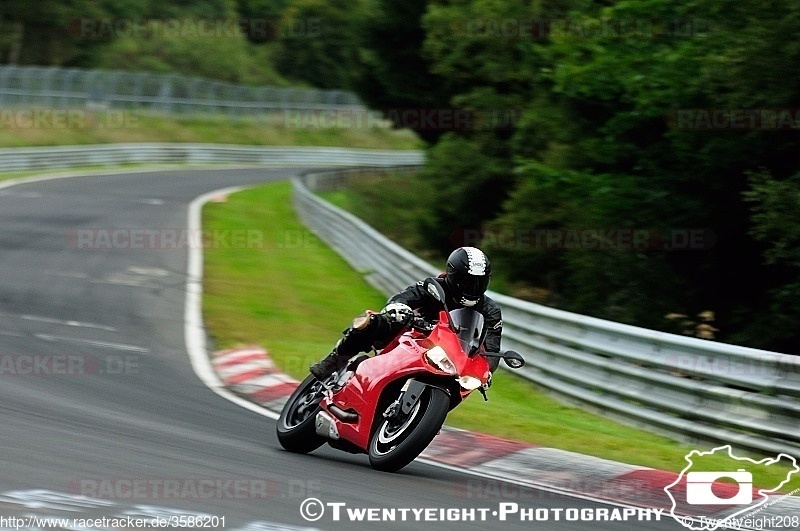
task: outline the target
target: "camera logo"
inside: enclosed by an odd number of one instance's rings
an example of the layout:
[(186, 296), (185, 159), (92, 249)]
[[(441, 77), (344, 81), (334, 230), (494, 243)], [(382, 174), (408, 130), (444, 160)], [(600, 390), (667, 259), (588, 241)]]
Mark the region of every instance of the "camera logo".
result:
[[(779, 496), (785, 485), (789, 483), (795, 474), (800, 474), (800, 467), (793, 456), (782, 453), (773, 458), (766, 457), (759, 460), (735, 455), (731, 445), (724, 445), (708, 451), (693, 450), (685, 456), (687, 465), (672, 483), (662, 488), (671, 501), (670, 515), (683, 526), (693, 531), (714, 531), (720, 528), (738, 528), (737, 520), (763, 511), (760, 518), (769, 518), (776, 514), (770, 507), (787, 496), (780, 497), (768, 503), (771, 496)], [(783, 480), (778, 479), (781, 475), (772, 473), (774, 465), (790, 469)]]
[[(752, 489), (753, 478), (751, 473), (739, 468), (736, 472), (687, 472), (686, 477), (686, 495), (687, 503), (694, 505), (732, 505), (749, 504), (753, 502)], [(714, 493), (712, 489), (714, 482), (722, 478), (730, 478), (738, 484), (738, 492), (732, 497), (721, 498)]]

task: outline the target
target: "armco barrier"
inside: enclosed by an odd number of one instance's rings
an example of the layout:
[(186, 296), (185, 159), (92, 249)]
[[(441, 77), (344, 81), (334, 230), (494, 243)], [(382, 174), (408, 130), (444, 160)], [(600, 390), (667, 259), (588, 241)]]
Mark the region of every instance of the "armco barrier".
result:
[(133, 144), (105, 144), (95, 145), (18, 148), (0, 148), (0, 171), (19, 171), (101, 165), (116, 165), (136, 163), (177, 163), (196, 164), (219, 163), (263, 165), (346, 166), (385, 166), (422, 164), (423, 154), (417, 151), (384, 150), (324, 147), (243, 146), (239, 145), (172, 143), (137, 143)]
[[(504, 326), (503, 348), (518, 350), (528, 362), (521, 372), (526, 378), (557, 393), (606, 412), (684, 439), (729, 443), (759, 452), (800, 454), (800, 357), (659, 332), (561, 311), (495, 293), (490, 294), (503, 308)], [(354, 216), (322, 200), (309, 189), (318, 187), (330, 180), (345, 181), (353, 170), (315, 173), (294, 180), (294, 197), (298, 213), (310, 228), (337, 251), (374, 286), (388, 295), (427, 276), (438, 274), (440, 270), (392, 242)]]

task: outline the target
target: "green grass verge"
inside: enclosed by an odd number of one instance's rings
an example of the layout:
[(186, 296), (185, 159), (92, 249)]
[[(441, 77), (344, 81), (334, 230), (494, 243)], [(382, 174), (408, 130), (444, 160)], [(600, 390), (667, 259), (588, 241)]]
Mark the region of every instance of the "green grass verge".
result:
[[(328, 352), (352, 317), (367, 308), (380, 309), (385, 298), (367, 285), (356, 271), (304, 227), (297, 219), (291, 204), (291, 189), (289, 183), (275, 183), (234, 194), (224, 203), (210, 203), (204, 208), (203, 221), (206, 230), (253, 230), (262, 236), (256, 249), (209, 249), (205, 250), (204, 312), (205, 322), (217, 349), (244, 344), (258, 344), (267, 348), (278, 365), (295, 378), (306, 377), (308, 365)], [(450, 414), (449, 425), (633, 464), (678, 472), (686, 466), (684, 456), (694, 448), (709, 450), (711, 445), (688, 446), (558, 402), (531, 383), (505, 370), (498, 372), (486, 403), (477, 393)], [(765, 474), (756, 476), (758, 485), (773, 487), (785, 479), (789, 469), (771, 467)], [(730, 470), (731, 462), (716, 455), (698, 462), (694, 470)], [(800, 486), (800, 481), (796, 476), (784, 493)]]
[(423, 144), (411, 130), (394, 130), (387, 128), (305, 127), (295, 126), (280, 113), (261, 117), (235, 120), (222, 115), (193, 116), (165, 115), (135, 111), (120, 110), (83, 112), (80, 108), (74, 119), (45, 119), (33, 126), (24, 126), (27, 122), (15, 127), (15, 122), (6, 119), (0, 125), (0, 147), (16, 147), (139, 142), (167, 142), (212, 143), (255, 145), (300, 145), (354, 147), (381, 149), (420, 149)]
[(425, 218), (429, 206), (420, 195), (424, 195), (425, 186), (416, 174), (405, 172), (390, 174), (380, 172), (375, 174), (364, 173), (350, 179), (348, 188), (320, 193), (319, 195), (333, 204), (355, 215), (374, 227), (378, 227), (382, 233), (403, 247), (414, 250), (419, 256), (427, 259), (439, 261), (439, 257), (424, 251), (424, 246), (418, 237), (415, 228), (419, 220)]

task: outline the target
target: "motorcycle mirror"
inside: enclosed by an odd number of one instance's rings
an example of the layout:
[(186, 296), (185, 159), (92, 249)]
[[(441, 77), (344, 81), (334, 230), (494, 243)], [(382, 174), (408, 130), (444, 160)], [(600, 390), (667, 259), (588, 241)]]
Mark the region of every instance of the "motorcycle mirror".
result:
[(423, 286), (426, 291), (438, 301), (444, 305), (446, 310), (446, 302), (445, 300), (446, 296), (444, 290), (440, 284), (433, 277), (429, 277), (425, 279)]
[[(432, 277), (427, 277), (423, 283), (423, 288), (435, 299), (442, 304), (445, 311), (449, 314), (449, 309), (446, 302), (446, 297), (443, 287)], [(451, 319), (449, 322), (449, 326), (452, 331), (457, 332), (458, 331)]]
[(516, 369), (520, 368), (524, 366), (525, 362), (521, 355), (515, 351), (509, 350), (503, 354), (503, 358), (506, 364), (511, 368)]

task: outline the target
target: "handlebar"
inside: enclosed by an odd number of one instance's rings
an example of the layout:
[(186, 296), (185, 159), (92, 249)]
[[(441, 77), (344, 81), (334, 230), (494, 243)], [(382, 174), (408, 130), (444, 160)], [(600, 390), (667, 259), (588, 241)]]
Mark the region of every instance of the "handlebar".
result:
[(427, 320), (418, 312), (415, 309), (407, 325), (407, 326), (415, 330), (425, 333), (430, 333), (434, 329), (435, 325)]

